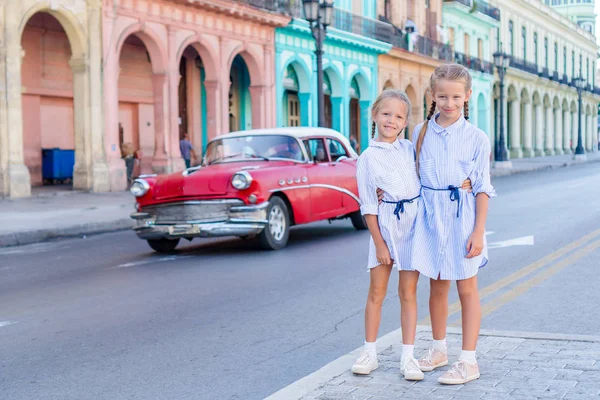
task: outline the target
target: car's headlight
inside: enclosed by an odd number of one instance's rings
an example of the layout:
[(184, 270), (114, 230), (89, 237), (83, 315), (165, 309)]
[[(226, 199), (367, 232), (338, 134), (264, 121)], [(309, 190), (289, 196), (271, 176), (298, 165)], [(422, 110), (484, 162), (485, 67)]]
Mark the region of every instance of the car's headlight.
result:
[(144, 195), (149, 191), (150, 187), (147, 181), (143, 179), (135, 179), (130, 188), (130, 192), (136, 197), (140, 197)]
[(250, 174), (245, 171), (241, 171), (243, 172), (238, 172), (233, 175), (232, 180), (232, 186), (237, 189), (239, 190), (243, 190), (248, 188), (252, 182), (252, 178)]

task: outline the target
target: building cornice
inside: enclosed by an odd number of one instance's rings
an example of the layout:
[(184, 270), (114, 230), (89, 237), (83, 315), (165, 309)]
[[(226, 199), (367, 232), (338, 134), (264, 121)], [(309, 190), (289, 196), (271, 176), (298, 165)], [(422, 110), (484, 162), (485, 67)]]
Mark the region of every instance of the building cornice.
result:
[(191, 6), (203, 10), (210, 11), (234, 17), (239, 19), (275, 27), (285, 26), (291, 21), (291, 16), (281, 13), (271, 12), (253, 7), (249, 5), (229, 0), (168, 0), (169, 3)]
[[(550, 22), (558, 23), (565, 27), (570, 34), (575, 33), (578, 39), (583, 39), (596, 48), (599, 48), (596, 44), (596, 38), (590, 33), (586, 31), (557, 11), (537, 0), (520, 0), (516, 2), (513, 0), (491, 0), (488, 2), (501, 10), (501, 11), (506, 9), (514, 15), (539, 15), (545, 18)], [(524, 7), (529, 7), (531, 10), (523, 10)], [(506, 19), (504, 15), (502, 19)]]

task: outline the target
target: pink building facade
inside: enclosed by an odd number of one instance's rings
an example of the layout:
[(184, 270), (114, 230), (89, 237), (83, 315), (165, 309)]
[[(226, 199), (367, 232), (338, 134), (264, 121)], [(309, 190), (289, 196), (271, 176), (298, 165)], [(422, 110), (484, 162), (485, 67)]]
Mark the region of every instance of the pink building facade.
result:
[(6, 28), (1, 34), (0, 75), (8, 77), (0, 102), (0, 196), (20, 197), (29, 196), (32, 185), (42, 184), (42, 148), (75, 149), (73, 188), (93, 191), (124, 190), (127, 184), (121, 150), (122, 143), (132, 143), (141, 156), (135, 173), (168, 172), (183, 169), (184, 165), (179, 149), (179, 139), (187, 132), (198, 153), (215, 136), (232, 130), (275, 126), (274, 28), (288, 24), (290, 18), (278, 10), (267, 11), (249, 6), (244, 1), (218, 0), (199, 0), (183, 2), (174, 0), (91, 0), (79, 2), (64, 0), (23, 0), (6, 4), (0, 13)]

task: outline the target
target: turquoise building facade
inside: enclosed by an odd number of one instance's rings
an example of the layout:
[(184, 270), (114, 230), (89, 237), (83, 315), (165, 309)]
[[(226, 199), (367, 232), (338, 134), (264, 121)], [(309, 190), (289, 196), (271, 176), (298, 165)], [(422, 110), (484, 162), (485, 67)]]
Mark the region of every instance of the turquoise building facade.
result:
[[(365, 1), (361, 6), (362, 15), (354, 14), (351, 0), (336, 0), (333, 25), (328, 28), (324, 48), (323, 60), (326, 125), (350, 138), (354, 136), (362, 150), (367, 147), (370, 133), (370, 107), (377, 95), (378, 54), (386, 53), (391, 49), (391, 45), (378, 39), (377, 29), (382, 23), (366, 16), (375, 16), (375, 2)], [(307, 22), (303, 18), (300, 4), (294, 11), (294, 18), (288, 26), (275, 29), (275, 63), (277, 126), (318, 126), (317, 72), (315, 51), (316, 45)]]
[(494, 77), (493, 62), (493, 40), (494, 34), (500, 25), (500, 15), (497, 9), (489, 7), (486, 2), (478, 1), (472, 6), (465, 5), (463, 1), (443, 1), (443, 19), (444, 35), (455, 52), (454, 57), (456, 62), (469, 68), (473, 79), (472, 88), (473, 92), (469, 104), (469, 111), (470, 121), (486, 133), (488, 137), (493, 138), (493, 114), (492, 110)]

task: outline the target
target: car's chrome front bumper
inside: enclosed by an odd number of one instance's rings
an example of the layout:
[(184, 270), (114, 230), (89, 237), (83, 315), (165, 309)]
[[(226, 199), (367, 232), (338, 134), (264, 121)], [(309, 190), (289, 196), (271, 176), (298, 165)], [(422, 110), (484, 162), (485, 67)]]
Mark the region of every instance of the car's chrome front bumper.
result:
[[(166, 204), (161, 206), (150, 207), (130, 215), (136, 222), (133, 228), (140, 239), (156, 239), (165, 238), (169, 239), (182, 238), (232, 236), (250, 236), (260, 234), (268, 223), (267, 216), (268, 202), (257, 205), (246, 206), (241, 201), (231, 200), (213, 200), (209, 201), (190, 201)], [(204, 213), (203, 209), (214, 208), (209, 213)], [(168, 213), (164, 212), (165, 208), (169, 208)], [(215, 207), (219, 208), (216, 212)]]

